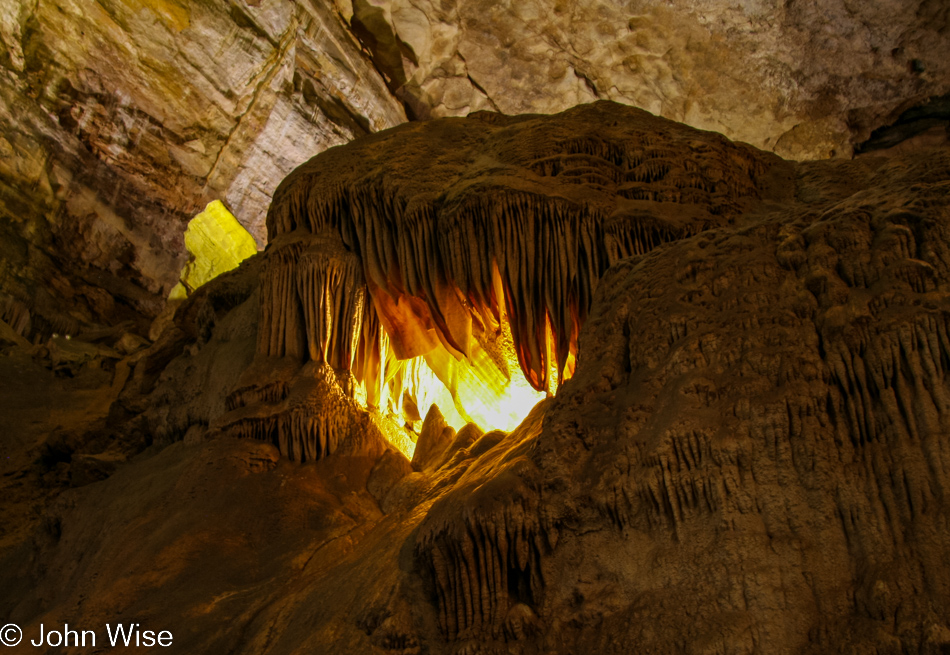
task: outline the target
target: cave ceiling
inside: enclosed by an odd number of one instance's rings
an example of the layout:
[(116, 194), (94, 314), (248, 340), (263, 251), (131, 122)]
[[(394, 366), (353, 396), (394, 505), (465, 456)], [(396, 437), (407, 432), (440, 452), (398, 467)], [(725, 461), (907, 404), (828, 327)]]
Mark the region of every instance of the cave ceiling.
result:
[(27, 307), (47, 331), (69, 332), (86, 323), (146, 322), (158, 314), (187, 257), (182, 237), (186, 222), (212, 200), (221, 199), (263, 247), (266, 240), (264, 215), (275, 187), (293, 168), (324, 149), (405, 122), (478, 111), (551, 113), (603, 98), (627, 104), (794, 159), (848, 157), (877, 130), (950, 89), (948, 6), (940, 0), (895, 0), (889, 3), (748, 1), (744, 3), (544, 0), (529, 2), (366, 0), (323, 2), (277, 0), (182, 2), (175, 0), (9, 0), (0, 7), (0, 207), (3, 235), (0, 294)]

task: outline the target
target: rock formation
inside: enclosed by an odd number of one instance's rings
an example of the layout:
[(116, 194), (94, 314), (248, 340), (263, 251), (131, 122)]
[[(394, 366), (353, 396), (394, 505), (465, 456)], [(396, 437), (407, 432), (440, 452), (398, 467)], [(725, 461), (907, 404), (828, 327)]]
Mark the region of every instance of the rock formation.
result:
[(753, 2), (618, 1), (450, 2), (387, 0), (184, 2), (177, 0), (7, 0), (0, 11), (0, 223), (3, 247), (0, 269), (0, 301), (30, 315), (21, 335), (31, 340), (133, 321), (144, 336), (186, 258), (181, 236), (186, 222), (212, 199), (221, 199), (264, 246), (264, 212), (279, 181), (314, 153), (407, 120), (491, 110), (551, 113), (600, 98), (625, 103), (796, 159), (843, 157), (879, 143), (871, 133), (933, 104), (950, 91), (948, 10), (943, 0), (896, 0), (883, 6), (841, 1)]
[[(384, 413), (404, 414), (407, 423), (420, 420), (429, 407), (419, 377), (427, 368), (448, 396), (439, 406), (485, 428), (515, 426), (493, 423), (492, 406), (524, 401), (522, 376), (534, 390), (552, 392), (574, 372), (579, 334), (600, 278), (613, 263), (732, 221), (744, 210), (775, 194), (782, 174), (781, 160), (634, 110), (625, 113), (601, 103), (573, 110), (549, 120), (489, 114), (468, 119), (407, 125), (323, 154), (300, 168), (278, 189), (268, 220), (269, 245), (261, 263), (256, 358), (227, 399), (228, 413), (211, 422), (216, 431), (278, 442), (282, 453), (296, 459), (317, 459), (356, 437), (347, 436), (357, 422), (338, 402), (325, 403), (334, 387)], [(611, 137), (605, 140), (599, 131), (611, 124)], [(519, 421), (537, 396), (516, 415)], [(443, 154), (433, 159), (430, 147)]]
[(186, 258), (182, 237), (186, 223), (212, 199), (222, 199), (263, 246), (263, 218), (274, 188), (293, 168), (324, 148), (405, 121), (404, 113), (331, 6), (283, 1), (236, 3), (44, 1), (12, 1), (0, 8), (0, 147), (3, 151), (0, 180), (5, 267), (0, 273), (0, 292), (26, 306), (41, 324), (27, 335), (49, 338), (41, 323), (63, 321), (72, 335), (88, 324), (111, 325), (131, 318), (142, 322), (157, 315)]
[[(947, 523), (950, 236), (950, 155), (943, 148), (903, 157), (796, 163), (619, 104), (600, 102), (548, 117), (483, 114), (401, 126), (321, 154), (286, 178), (268, 214), (268, 249), (193, 293), (158, 342), (119, 360), (96, 428), (47, 445), (47, 458), (3, 480), (18, 498), (52, 497), (39, 524), (19, 519), (0, 566), (0, 611), (32, 634), (40, 624), (102, 625), (117, 618), (169, 630), (188, 652), (323, 653), (942, 652), (950, 647), (950, 536)], [(449, 425), (449, 410), (467, 413), (474, 382), (502, 370), (550, 393), (511, 431), (487, 424)], [(419, 380), (425, 364), (447, 385), (435, 406)]]
[(561, 0), (501, 3), (479, 0), (460, 0), (450, 3), (413, 0), (353, 1), (350, 22), (354, 31), (373, 51), (375, 64), (400, 91), (411, 112), (425, 116), (456, 115), (482, 109), (515, 113), (560, 111), (579, 103), (605, 99), (625, 103), (796, 159), (850, 156), (853, 146), (924, 97), (946, 94), (950, 79), (947, 61), (949, 16), (946, 4), (935, 0), (896, 2), (884, 6), (842, 1), (759, 1), (729, 4), (713, 1), (658, 0), (565, 2)]

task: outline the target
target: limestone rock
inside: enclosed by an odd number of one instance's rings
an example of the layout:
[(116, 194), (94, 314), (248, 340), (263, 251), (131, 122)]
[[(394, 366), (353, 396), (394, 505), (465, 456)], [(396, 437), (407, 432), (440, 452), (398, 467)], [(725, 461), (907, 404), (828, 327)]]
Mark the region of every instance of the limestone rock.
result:
[[(270, 216), (275, 239), (268, 250), (195, 291), (161, 340), (134, 355), (134, 370), (109, 412), (114, 436), (144, 429), (154, 446), (104, 479), (54, 496), (32, 538), (15, 529), (0, 557), (0, 612), (31, 632), (55, 616), (74, 624), (101, 625), (119, 611), (127, 622), (165, 623), (188, 652), (517, 653), (741, 652), (746, 653), (941, 652), (950, 634), (950, 537), (948, 533), (950, 317), (950, 154), (945, 149), (905, 156), (797, 164), (621, 106), (604, 103), (551, 117), (476, 116), (401, 127), (318, 157), (287, 179)], [(505, 233), (567, 219), (570, 228), (547, 244), (557, 254), (588, 225), (596, 237), (574, 252), (616, 255), (583, 281), (573, 374), (511, 431), (464, 429), (454, 438), (435, 410), (419, 438), (418, 470), (389, 443), (383, 407), (359, 396), (351, 328), (367, 326), (357, 300), (398, 289), (413, 312), (449, 303), (448, 288), (470, 317), (483, 316), (478, 278), (490, 246), (472, 239), (473, 255), (446, 265), (461, 240), (426, 240), (450, 216), (462, 227), (497, 223)], [(581, 260), (552, 254), (542, 266), (523, 266), (527, 250), (513, 249), (500, 264), (519, 263), (518, 283), (526, 297), (553, 295), (550, 262)], [(41, 479), (48, 489), (69, 485), (69, 466), (60, 455)], [(412, 147), (419, 132), (441, 137), (425, 155)], [(4, 488), (36, 483), (13, 464)], [(449, 351), (432, 322), (416, 332)], [(539, 349), (549, 334), (529, 330), (522, 345)], [(62, 433), (64, 447), (86, 442), (78, 431)], [(521, 308), (535, 320), (555, 302)], [(22, 392), (3, 376), (0, 387), (11, 398)], [(398, 391), (412, 391), (416, 371), (409, 371)], [(524, 202), (508, 202), (511, 191), (532, 192)], [(19, 426), (34, 420), (13, 411)]]
[[(253, 238), (249, 234), (226, 209), (220, 201), (214, 201), (190, 221), (184, 235), (184, 241), (189, 254), (189, 260), (179, 277), (184, 292), (190, 292), (221, 274), (234, 269), (244, 260), (257, 252)], [(173, 290), (172, 297), (176, 297)]]
[(417, 116), (448, 116), (489, 108), (508, 113), (555, 113), (580, 103), (608, 98), (797, 159), (849, 157), (854, 146), (909, 106), (950, 90), (950, 12), (940, 0), (899, 0), (885, 4), (768, 0), (729, 4), (713, 1), (538, 0), (530, 2), (381, 0), (354, 2), (353, 29), (374, 52), (374, 60)]
[[(702, 231), (732, 224), (744, 210), (786, 197), (792, 168), (780, 159), (615, 103), (604, 102), (577, 108), (555, 118), (485, 114), (466, 121), (449, 119), (405, 126), (322, 154), (295, 171), (279, 188), (268, 216), (269, 246), (257, 261), (225, 280), (244, 280), (239, 293), (223, 294), (210, 285), (206, 296), (191, 298), (180, 319), (182, 334), (194, 333), (201, 344), (218, 319), (256, 334), (256, 352), (235, 354), (230, 362), (245, 362), (242, 374), (228, 386), (223, 412), (219, 394), (210, 405), (207, 390), (198, 391), (200, 416), (170, 402), (180, 391), (168, 388), (165, 434), (180, 435), (199, 419), (216, 433), (254, 438), (278, 444), (283, 455), (302, 461), (319, 459), (338, 451), (380, 456), (387, 440), (412, 458), (415, 470), (437, 468), (456, 434), (441, 417), (454, 415), (454, 426), (474, 421), (491, 430), (494, 416), (516, 422), (574, 372), (578, 337), (602, 275), (613, 263)], [(504, 432), (492, 432), (473, 445), (470, 454), (478, 455), (493, 447)], [(359, 401), (385, 419), (379, 424), (358, 410)], [(444, 144), (444, 155), (432, 159), (424, 149), (435, 143)], [(422, 430), (415, 446), (403, 425)], [(215, 307), (215, 295), (228, 296), (221, 311)], [(204, 326), (185, 327), (190, 315)], [(257, 305), (256, 321), (246, 316)]]
[[(398, 360), (422, 356), (443, 381), (459, 378), (453, 398), (477, 396), (479, 386), (511, 391), (513, 375), (497, 351), (512, 350), (528, 382), (537, 390), (552, 390), (573, 371), (577, 336), (602, 273), (615, 261), (718, 225), (725, 225), (764, 199), (780, 198), (782, 180), (791, 170), (779, 158), (726, 142), (721, 137), (680, 127), (639, 110), (604, 102), (578, 107), (554, 118), (481, 114), (469, 121), (443, 120), (405, 126), (320, 155), (298, 169), (279, 186), (268, 217), (268, 230), (276, 251), (265, 256), (275, 276), (264, 296), (277, 304), (263, 314), (260, 354), (271, 356), (297, 356), (307, 336), (321, 335), (296, 308), (322, 315), (321, 302), (337, 306), (336, 292), (297, 293), (300, 302), (293, 302), (289, 275), (306, 273), (308, 264), (280, 239), (294, 239), (295, 248), (303, 248), (302, 235), (337, 234), (345, 250), (358, 255), (362, 278), (350, 293), (354, 304), (359, 293), (365, 293), (367, 328), (383, 329)], [(365, 335), (348, 304), (342, 304), (333, 322), (339, 342), (368, 337), (371, 346), (353, 367), (359, 382), (368, 377), (359, 371), (386, 359), (373, 332)], [(466, 387), (459, 367), (471, 366), (477, 379)], [(335, 368), (354, 358), (347, 350)], [(433, 146), (441, 153), (437, 158), (427, 153)]]
[(877, 129), (950, 90), (948, 9), (942, 0), (896, 0), (883, 4), (764, 0), (728, 5), (712, 1), (538, 0), (534, 2), (383, 0), (190, 2), (169, 1), (9, 0), (0, 8), (0, 269), (0, 293), (27, 305), (33, 316), (29, 340), (132, 320), (138, 333), (145, 336), (184, 261), (183, 225), (212, 199), (222, 200), (263, 246), (266, 239), (262, 217), (281, 178), (314, 153), (410, 119), (463, 115), (480, 110), (551, 113), (600, 98), (625, 103), (796, 159), (847, 157)]
[(947, 583), (944, 564), (945, 525), (946, 454), (947, 278), (947, 195), (950, 159), (945, 151), (912, 160), (800, 165), (795, 204), (747, 223), (744, 229), (711, 231), (616, 266), (602, 286), (580, 345), (582, 357), (577, 373), (557, 397), (535, 449), (538, 491), (550, 503), (537, 514), (562, 527), (601, 521), (605, 532), (561, 533), (556, 564), (541, 567), (545, 583), (560, 590), (539, 605), (543, 614), (578, 627), (569, 641), (601, 652), (632, 643), (640, 650), (670, 651), (678, 644), (711, 644), (722, 651), (781, 652), (847, 652), (889, 644), (917, 653), (932, 625), (947, 625)]
[(412, 473), (412, 466), (409, 460), (400, 452), (396, 450), (387, 450), (373, 469), (367, 482), (367, 489), (379, 503), (381, 508), (386, 511), (389, 506), (386, 502), (387, 497), (392, 488), (404, 478)]
[[(184, 224), (212, 199), (222, 199), (263, 246), (263, 216), (275, 186), (288, 172), (312, 154), (365, 133), (401, 123), (406, 118), (334, 10), (322, 4), (285, 1), (196, 3), (53, 0), (36, 3), (16, 0), (0, 9), (0, 38), (5, 46), (0, 62), (0, 184), (4, 251), (0, 268), (0, 289), (32, 307), (35, 313), (55, 322), (60, 313), (79, 323), (111, 324), (134, 315), (154, 318), (184, 261)], [(104, 293), (115, 307), (95, 300)]]
[(413, 455), (412, 465), (415, 470), (424, 470), (439, 462), (454, 440), (456, 435), (454, 429), (447, 425), (437, 406), (433, 405), (428, 411)]
[(30, 342), (25, 339), (5, 321), (0, 321), (0, 343), (15, 345), (27, 351), (30, 347)]

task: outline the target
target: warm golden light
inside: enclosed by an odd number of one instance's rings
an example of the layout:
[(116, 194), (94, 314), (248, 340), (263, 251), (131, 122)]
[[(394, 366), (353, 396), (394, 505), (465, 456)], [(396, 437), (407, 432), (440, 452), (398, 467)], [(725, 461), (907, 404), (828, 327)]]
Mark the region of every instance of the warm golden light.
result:
[(519, 425), (535, 405), (546, 397), (546, 393), (536, 391), (522, 378), (515, 377), (503, 392), (492, 397), (486, 395), (473, 397), (466, 400), (466, 410), (472, 421), (484, 430), (499, 429), (509, 432)]
[(409, 456), (431, 406), (436, 405), (447, 424), (458, 430), (470, 422), (487, 432), (498, 429), (510, 431), (517, 427), (539, 401), (556, 391), (560, 382), (572, 374), (578, 324), (575, 309), (554, 310), (535, 295), (529, 308), (512, 288), (510, 270), (503, 273), (495, 261), (483, 270), (483, 292), (470, 285), (459, 286), (444, 277), (424, 283), (417, 268), (404, 275), (393, 275), (392, 264), (380, 259), (362, 259), (329, 227), (316, 233), (299, 231), (278, 236), (268, 247), (268, 254), (261, 271), (261, 305), (257, 351), (259, 356), (316, 362), (334, 371), (346, 392), (387, 425), (391, 443)]
[[(472, 344), (468, 357), (457, 357), (438, 342), (427, 353), (400, 361), (386, 340), (385, 373), (377, 409), (418, 433), (423, 418), (433, 404), (437, 405), (447, 424), (458, 430), (468, 423), (474, 423), (486, 431), (497, 429), (511, 431), (519, 425), (535, 405), (547, 396), (548, 392), (535, 390), (522, 374), (507, 318), (503, 313), (499, 327), (481, 334)], [(410, 458), (415, 445), (404, 439), (394, 444)], [(552, 365), (549, 379), (553, 388), (557, 386), (557, 367)], [(364, 402), (368, 394), (362, 386), (357, 396)], [(549, 349), (552, 337), (548, 333)]]

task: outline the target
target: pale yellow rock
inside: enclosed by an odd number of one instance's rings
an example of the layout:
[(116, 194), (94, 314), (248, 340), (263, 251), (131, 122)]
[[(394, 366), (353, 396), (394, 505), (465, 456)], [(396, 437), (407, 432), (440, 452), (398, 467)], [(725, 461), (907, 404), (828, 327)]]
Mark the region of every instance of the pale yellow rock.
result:
[(204, 211), (195, 216), (189, 223), (184, 236), (185, 245), (189, 255), (189, 260), (181, 271), (179, 282), (172, 288), (162, 311), (149, 328), (149, 338), (154, 341), (172, 324), (175, 312), (189, 294), (218, 275), (234, 269), (244, 260), (257, 253), (256, 243), (253, 236), (242, 226), (219, 199), (208, 204)]
[(189, 293), (221, 274), (234, 269), (245, 259), (257, 253), (257, 248), (253, 238), (218, 199), (208, 204), (204, 211), (195, 216), (189, 224), (185, 234), (185, 244), (191, 258), (182, 271), (179, 285)]

